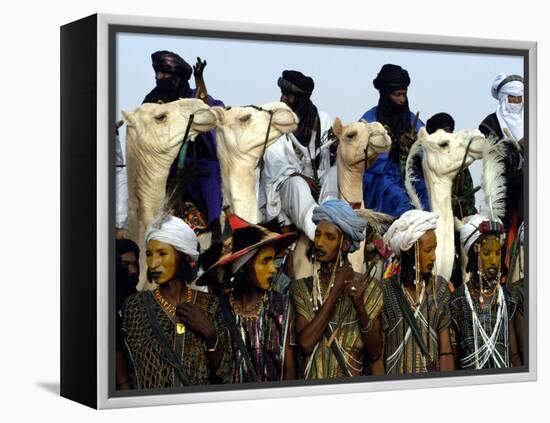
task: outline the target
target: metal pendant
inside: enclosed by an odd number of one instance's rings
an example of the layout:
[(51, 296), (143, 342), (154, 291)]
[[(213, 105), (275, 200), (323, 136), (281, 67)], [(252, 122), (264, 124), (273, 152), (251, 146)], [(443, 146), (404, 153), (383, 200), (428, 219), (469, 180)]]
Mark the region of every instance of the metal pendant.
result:
[(185, 332), (185, 325), (182, 323), (177, 323), (176, 326), (176, 333), (179, 335), (183, 335)]

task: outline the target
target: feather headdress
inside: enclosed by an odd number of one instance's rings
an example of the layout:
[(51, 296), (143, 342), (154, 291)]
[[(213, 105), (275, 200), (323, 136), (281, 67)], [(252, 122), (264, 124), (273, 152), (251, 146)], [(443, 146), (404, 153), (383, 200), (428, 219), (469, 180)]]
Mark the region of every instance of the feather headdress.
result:
[(423, 148), (421, 141), (417, 140), (411, 147), (406, 163), (406, 172), (404, 185), (407, 192), (410, 198), (411, 203), (415, 209), (419, 210), (423, 210), (422, 204), (417, 192), (414, 186), (414, 181), (416, 181), (415, 168), (415, 161), (417, 156), (422, 152)]
[(389, 226), (390, 226), (394, 219), (392, 216), (385, 213), (377, 212), (371, 209), (361, 209), (359, 210), (355, 210), (355, 214), (360, 217), (366, 220), (375, 233), (381, 236), (386, 232)]
[(491, 221), (498, 221), (504, 218), (506, 211), (506, 188), (505, 165), (504, 161), (507, 156), (510, 145), (515, 141), (508, 139), (499, 140), (496, 138), (489, 138), (485, 144), (483, 152), (483, 164), (482, 187), (485, 196), (486, 210), (483, 211)]

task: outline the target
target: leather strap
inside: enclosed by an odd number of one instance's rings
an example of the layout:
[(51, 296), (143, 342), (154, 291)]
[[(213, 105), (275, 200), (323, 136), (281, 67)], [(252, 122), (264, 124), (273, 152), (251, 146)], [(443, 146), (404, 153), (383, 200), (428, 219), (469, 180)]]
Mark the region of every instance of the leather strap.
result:
[(154, 334), (164, 354), (165, 361), (173, 367), (176, 375), (184, 386), (190, 385), (184, 368), (180, 361), (180, 359), (172, 348), (170, 342), (161, 328), (154, 310), (153, 298), (149, 293), (145, 293), (140, 296), (143, 300), (144, 305)]
[(411, 309), (405, 297), (401, 286), (397, 278), (391, 278), (391, 284), (399, 306), (403, 315), (407, 321), (408, 324), (421, 350), (423, 355), (429, 359), (429, 351), (422, 337), (415, 318)]
[(232, 339), (236, 344), (245, 362), (247, 372), (246, 373), (247, 382), (258, 382), (259, 378), (258, 374), (253, 364), (249, 353), (245, 345), (237, 327), (234, 316), (230, 309), (226, 296), (220, 298), (220, 304), (223, 316), (227, 324)]

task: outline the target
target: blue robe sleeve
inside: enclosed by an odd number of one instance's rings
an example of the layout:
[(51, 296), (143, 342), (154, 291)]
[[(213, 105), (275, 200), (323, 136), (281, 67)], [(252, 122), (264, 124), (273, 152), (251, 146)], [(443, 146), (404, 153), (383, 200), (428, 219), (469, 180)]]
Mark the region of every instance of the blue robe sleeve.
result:
[(409, 210), (413, 208), (406, 192), (401, 183), (398, 164), (388, 160), (388, 154), (383, 152), (378, 158), (374, 164), (364, 173), (363, 180), (363, 194), (365, 207), (397, 217)]
[[(363, 194), (365, 207), (397, 217), (409, 210), (413, 209), (410, 199), (404, 187), (403, 180), (400, 173), (399, 164), (389, 160), (388, 153), (382, 153), (377, 159), (373, 165), (365, 171), (363, 178)], [(429, 210), (429, 201), (426, 186), (423, 178), (420, 174), (418, 179), (415, 183), (415, 188), (420, 198), (424, 210)], [(376, 120), (376, 106), (365, 113), (361, 118), (371, 122)], [(416, 126), (417, 130), (424, 126), (424, 123), (419, 119)], [(415, 115), (411, 112), (411, 124), (413, 123)]]

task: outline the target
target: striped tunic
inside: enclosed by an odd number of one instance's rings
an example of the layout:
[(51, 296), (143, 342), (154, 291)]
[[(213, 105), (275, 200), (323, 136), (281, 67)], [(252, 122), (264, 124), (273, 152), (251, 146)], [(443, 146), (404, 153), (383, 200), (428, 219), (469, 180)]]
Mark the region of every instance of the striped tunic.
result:
[[(385, 279), (380, 284), (383, 295), (384, 306), (381, 314), (383, 326), (386, 334), (385, 351), (385, 373), (396, 375), (427, 372), (430, 360), (435, 368), (439, 370), (439, 333), (451, 325), (451, 317), (449, 309), (450, 292), (446, 281), (442, 278), (437, 277), (432, 281), (435, 281), (435, 290), (432, 282), (427, 285), (416, 321), (425, 344), (428, 349), (429, 357), (424, 357), (412, 332), (406, 337), (409, 326), (401, 311), (391, 283), (391, 279)], [(427, 328), (425, 323), (428, 323), (430, 329)], [(399, 278), (395, 274), (392, 278)]]
[[(354, 375), (361, 374), (364, 366), (363, 343), (360, 331), (360, 323), (355, 309), (349, 296), (343, 293), (335, 306), (334, 313), (329, 324), (333, 332), (337, 331), (335, 338), (345, 359), (349, 371)], [(305, 379), (318, 379), (344, 377), (343, 373), (331, 347), (327, 345), (327, 339), (323, 336), (314, 349), (311, 355), (307, 357), (307, 363), (305, 375)], [(316, 316), (313, 308), (313, 301), (310, 287), (313, 281), (311, 277), (293, 281), (290, 290), (295, 313), (300, 315), (309, 322)], [(369, 283), (364, 292), (364, 304), (366, 312), (371, 320), (375, 319), (380, 313), (382, 306), (382, 294), (375, 280)], [(322, 288), (326, 293), (327, 281), (322, 281)], [(359, 273), (355, 277), (362, 277)]]
[[(288, 327), (287, 320), (290, 313), (288, 298), (277, 292), (270, 290), (265, 304), (258, 316), (244, 318), (237, 314), (233, 314), (244, 343), (250, 355), (251, 360), (258, 375), (260, 381), (276, 381), (282, 379), (283, 373), (285, 339)], [(248, 381), (246, 376), (247, 372), (245, 361), (237, 345), (233, 340), (232, 344), (235, 357), (235, 372), (233, 378), (233, 383), (240, 383)]]

